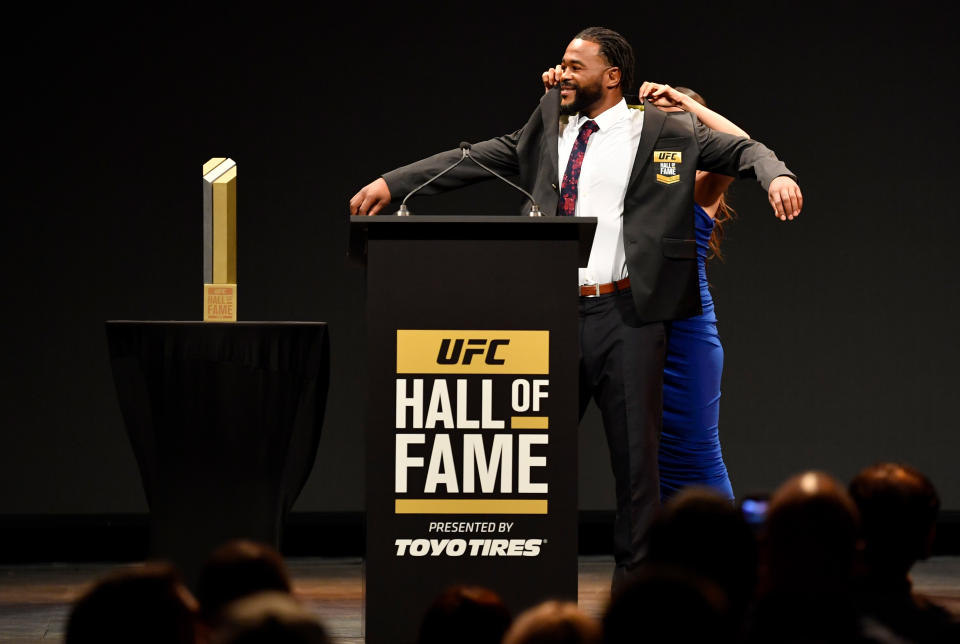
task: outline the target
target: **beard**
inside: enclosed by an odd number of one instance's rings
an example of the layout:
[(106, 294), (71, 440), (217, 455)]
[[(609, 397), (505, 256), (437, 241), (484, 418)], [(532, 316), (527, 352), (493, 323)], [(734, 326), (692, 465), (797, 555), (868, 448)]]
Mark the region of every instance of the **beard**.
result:
[(560, 110), (560, 115), (571, 115), (581, 112), (585, 108), (602, 99), (602, 89), (599, 83), (589, 86), (578, 86), (571, 83), (561, 84), (561, 89), (573, 89), (575, 92), (572, 102), (565, 105), (561, 101)]

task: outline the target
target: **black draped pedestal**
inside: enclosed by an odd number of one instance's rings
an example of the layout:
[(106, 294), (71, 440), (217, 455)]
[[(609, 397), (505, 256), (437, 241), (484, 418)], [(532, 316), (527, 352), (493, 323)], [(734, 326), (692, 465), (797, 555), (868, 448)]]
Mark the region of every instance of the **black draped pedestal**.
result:
[(311, 472), (318, 447), (329, 381), (329, 342), (326, 322), (246, 322), (234, 323), (107, 321), (106, 326), (112, 370), (127, 431), (137, 461), (150, 510), (150, 559), (171, 561), (180, 568), (188, 584), (193, 587), (201, 564), (213, 548), (231, 538), (249, 538), (279, 547), (282, 523)]

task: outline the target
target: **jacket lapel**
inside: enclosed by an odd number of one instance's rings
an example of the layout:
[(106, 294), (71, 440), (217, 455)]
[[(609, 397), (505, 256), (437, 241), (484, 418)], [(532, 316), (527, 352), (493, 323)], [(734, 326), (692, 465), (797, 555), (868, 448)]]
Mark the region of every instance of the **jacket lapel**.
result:
[(628, 194), (632, 189), (634, 185), (639, 179), (645, 166), (650, 162), (655, 145), (666, 119), (666, 113), (655, 107), (648, 101), (644, 101), (644, 120), (636, 156), (627, 189)]
[(548, 185), (555, 183), (558, 175), (558, 159), (559, 113), (560, 102), (559, 89), (556, 85), (541, 98), (541, 115), (544, 133), (544, 143), (545, 147), (542, 151), (542, 158), (545, 163), (545, 168), (541, 170), (541, 176), (546, 176)]

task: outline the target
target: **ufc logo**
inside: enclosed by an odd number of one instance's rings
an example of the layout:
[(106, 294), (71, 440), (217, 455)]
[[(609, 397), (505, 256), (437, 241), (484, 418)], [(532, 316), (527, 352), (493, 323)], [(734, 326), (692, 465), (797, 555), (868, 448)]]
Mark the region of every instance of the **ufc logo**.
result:
[[(453, 340), (446, 338), (441, 341), (436, 364), (448, 365), (460, 363), (466, 365), (471, 364), (474, 357), (484, 355), (484, 363), (488, 365), (503, 365), (505, 360), (496, 358), (496, 353), (499, 347), (509, 344), (509, 339), (493, 339), (488, 343), (487, 339), (466, 339), (466, 348), (464, 348), (465, 341), (461, 338)], [(451, 350), (451, 341), (453, 345)]]
[(656, 151), (654, 154), (654, 158), (655, 162), (667, 162), (680, 163), (682, 158), (682, 153), (674, 151)]

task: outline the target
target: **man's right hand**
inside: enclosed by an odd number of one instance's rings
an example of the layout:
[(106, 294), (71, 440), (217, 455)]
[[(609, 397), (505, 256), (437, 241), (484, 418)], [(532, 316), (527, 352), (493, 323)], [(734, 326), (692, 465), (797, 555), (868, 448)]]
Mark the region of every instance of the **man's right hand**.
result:
[(547, 70), (542, 75), (542, 79), (546, 93), (548, 91), (558, 84), (559, 84), (563, 73), (560, 64), (555, 67)]
[(364, 187), (349, 200), (349, 209), (351, 215), (376, 215), (380, 210), (391, 202), (391, 194), (388, 186), (385, 180), (381, 177), (374, 181)]

